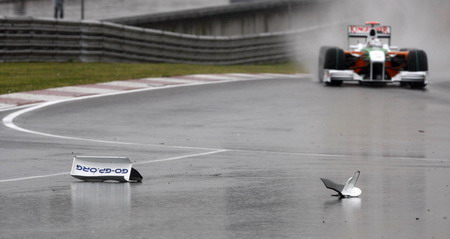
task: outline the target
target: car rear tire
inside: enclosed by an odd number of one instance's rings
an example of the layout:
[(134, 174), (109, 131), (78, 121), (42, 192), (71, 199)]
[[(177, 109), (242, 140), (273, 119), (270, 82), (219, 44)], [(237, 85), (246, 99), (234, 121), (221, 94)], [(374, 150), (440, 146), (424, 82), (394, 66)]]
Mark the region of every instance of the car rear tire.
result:
[[(345, 55), (343, 50), (337, 47), (328, 47), (327, 49), (323, 49), (324, 53), (325, 52), (324, 56), (322, 72), (322, 82), (323, 80), (323, 69), (336, 70), (344, 70), (345, 68)], [(342, 85), (343, 82), (340, 80), (331, 80), (331, 82), (326, 82), (325, 84), (329, 86), (338, 86)]]

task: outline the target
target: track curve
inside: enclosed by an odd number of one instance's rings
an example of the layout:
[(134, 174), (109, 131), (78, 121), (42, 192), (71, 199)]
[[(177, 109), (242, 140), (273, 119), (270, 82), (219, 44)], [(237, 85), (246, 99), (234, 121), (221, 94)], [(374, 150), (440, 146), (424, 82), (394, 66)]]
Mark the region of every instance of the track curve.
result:
[[(29, 236), (35, 228), (43, 228), (36, 236), (41, 238), (60, 233), (73, 237), (98, 235), (90, 231), (79, 232), (86, 226), (100, 229), (113, 238), (118, 236), (145, 237), (151, 233), (159, 238), (292, 237), (328, 238), (338, 233), (345, 235), (350, 230), (355, 237), (376, 238), (397, 234), (398, 228), (407, 227), (402, 235), (409, 238), (422, 238), (430, 235), (447, 236), (450, 232), (446, 226), (450, 212), (447, 206), (450, 162), (449, 133), (450, 99), (445, 78), (439, 78), (425, 90), (413, 90), (391, 86), (378, 88), (347, 85), (340, 87), (324, 87), (309, 79), (275, 79), (184, 87), (88, 99), (58, 104), (28, 112), (15, 119), (14, 124), (25, 129), (66, 138), (47, 137), (43, 135), (24, 134), (5, 127), (0, 128), (3, 166), (0, 170), (1, 203), (6, 207), (5, 213), (15, 213), (20, 219), (28, 210), (36, 211), (30, 218), (43, 215), (38, 223), (31, 220), (21, 225), (12, 220), (0, 219), (2, 229), (8, 228), (6, 238), (16, 235)], [(144, 180), (143, 184), (81, 184), (67, 175), (56, 175), (68, 170), (73, 156), (87, 154), (128, 156), (137, 163)], [(358, 186), (364, 191), (360, 199), (338, 201), (330, 197), (318, 178), (326, 177), (344, 180), (356, 170), (362, 171)], [(5, 180), (35, 175), (51, 175), (44, 178), (11, 182)], [(61, 218), (61, 226), (56, 232), (53, 228), (55, 218)], [(10, 112), (1, 112), (2, 119)], [(353, 225), (372, 225), (367, 228)]]

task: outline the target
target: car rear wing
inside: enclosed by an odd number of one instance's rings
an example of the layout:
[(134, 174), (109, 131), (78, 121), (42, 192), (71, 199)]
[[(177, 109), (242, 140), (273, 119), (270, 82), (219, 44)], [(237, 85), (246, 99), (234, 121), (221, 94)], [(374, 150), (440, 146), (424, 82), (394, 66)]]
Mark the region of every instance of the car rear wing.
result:
[(386, 38), (390, 39), (391, 37), (391, 26), (387, 26), (387, 25), (383, 26), (379, 25), (378, 26), (368, 25), (349, 25), (348, 28), (348, 37), (351, 38), (365, 38), (369, 36), (372, 29), (374, 29), (376, 34), (376, 37), (381, 38)]
[(350, 38), (363, 38), (374, 37), (387, 39), (389, 40), (389, 44), (390, 46), (391, 38), (391, 26), (384, 26), (372, 24), (370, 25), (348, 25), (348, 38), (350, 42)]

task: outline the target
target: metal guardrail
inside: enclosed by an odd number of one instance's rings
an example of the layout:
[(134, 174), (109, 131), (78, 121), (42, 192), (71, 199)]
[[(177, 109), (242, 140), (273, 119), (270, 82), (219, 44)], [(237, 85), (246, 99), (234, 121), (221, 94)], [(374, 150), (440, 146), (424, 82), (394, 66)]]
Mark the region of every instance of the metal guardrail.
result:
[(227, 65), (234, 64), (252, 64), (282, 62), (293, 58), (294, 53), (290, 50), (297, 38), (292, 36), (297, 36), (303, 32), (261, 34), (252, 36), (221, 37), (188, 35), (120, 25), (106, 22), (90, 21), (66, 21), (27, 17), (29, 18), (18, 18), (0, 17), (0, 62), (65, 62), (70, 61), (93, 62), (155, 62), (201, 64)]

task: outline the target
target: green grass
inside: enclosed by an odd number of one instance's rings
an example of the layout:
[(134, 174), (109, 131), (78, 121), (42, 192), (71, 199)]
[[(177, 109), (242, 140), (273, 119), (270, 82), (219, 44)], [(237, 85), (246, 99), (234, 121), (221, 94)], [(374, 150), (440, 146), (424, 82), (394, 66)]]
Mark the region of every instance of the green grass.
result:
[(302, 71), (297, 64), (292, 63), (269, 65), (254, 65), (220, 66), (193, 65), (181, 64), (136, 64), (114, 63), (0, 63), (0, 94), (28, 91), (58, 87), (78, 85), (112, 81), (152, 77), (166, 77), (193, 74), (234, 73), (298, 73)]

